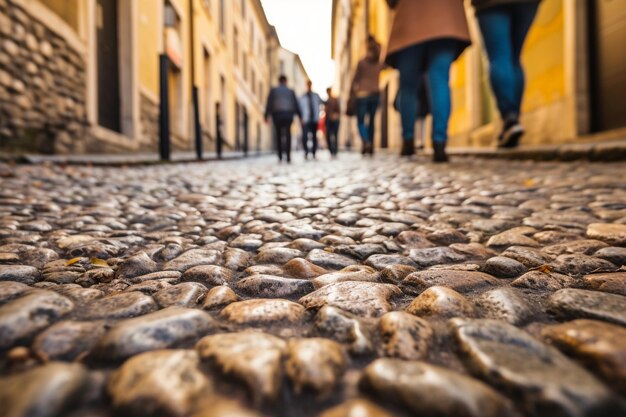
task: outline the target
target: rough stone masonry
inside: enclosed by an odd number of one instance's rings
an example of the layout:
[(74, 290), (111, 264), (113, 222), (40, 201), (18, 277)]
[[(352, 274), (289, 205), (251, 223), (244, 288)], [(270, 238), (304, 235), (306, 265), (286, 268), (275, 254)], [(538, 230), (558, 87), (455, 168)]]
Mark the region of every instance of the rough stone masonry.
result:
[(79, 153), (84, 151), (85, 143), (81, 138), (86, 138), (86, 68), (84, 57), (65, 40), (33, 17), (25, 10), (12, 0), (0, 0), (0, 151), (26, 151), (44, 153)]
[(626, 164), (548, 163), (459, 159), (447, 167), (380, 157), (372, 161), (345, 155), (336, 162), (310, 162), (278, 167), (272, 159), (220, 163), (121, 168), (66, 167), (50, 165), (0, 166), (0, 417), (52, 416), (79, 417), (148, 416), (203, 417), (264, 416), (376, 417), (399, 416), (487, 417), (520, 416), (618, 417), (626, 414)]

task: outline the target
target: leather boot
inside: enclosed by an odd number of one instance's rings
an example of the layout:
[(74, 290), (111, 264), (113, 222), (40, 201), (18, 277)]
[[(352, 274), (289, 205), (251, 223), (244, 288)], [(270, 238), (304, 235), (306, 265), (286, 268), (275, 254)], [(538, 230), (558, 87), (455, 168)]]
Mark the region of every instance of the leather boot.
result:
[(411, 156), (415, 154), (415, 148), (413, 140), (403, 140), (401, 154), (399, 155), (407, 157)]
[(437, 143), (433, 143), (433, 161), (436, 163), (444, 163), (448, 162), (448, 157), (445, 150), (445, 143), (435, 142)]

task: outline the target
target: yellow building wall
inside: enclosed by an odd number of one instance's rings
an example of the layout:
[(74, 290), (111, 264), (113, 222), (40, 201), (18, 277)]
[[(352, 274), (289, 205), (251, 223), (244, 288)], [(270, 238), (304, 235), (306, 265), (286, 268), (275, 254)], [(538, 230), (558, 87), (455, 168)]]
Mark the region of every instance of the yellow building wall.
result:
[(140, 85), (145, 89), (157, 97), (159, 93), (159, 66), (158, 57), (161, 52), (159, 48), (162, 42), (163, 30), (163, 25), (160, 19), (161, 14), (158, 7), (155, 7), (155, 0), (136, 0), (138, 3), (138, 46), (137, 50), (139, 63), (138, 74)]
[(529, 112), (563, 99), (566, 95), (565, 68), (565, 32), (563, 0), (545, 0), (542, 5), (535, 22), (529, 34), (523, 51), (522, 60), (526, 73), (527, 84), (522, 112)]
[(73, 29), (77, 32), (79, 31), (80, 13), (79, 0), (40, 0), (43, 4), (59, 16)]

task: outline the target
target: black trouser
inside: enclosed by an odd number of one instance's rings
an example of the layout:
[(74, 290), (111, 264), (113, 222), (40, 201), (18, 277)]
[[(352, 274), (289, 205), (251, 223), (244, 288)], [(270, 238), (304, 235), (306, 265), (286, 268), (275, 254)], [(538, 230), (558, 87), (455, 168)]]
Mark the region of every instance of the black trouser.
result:
[(308, 143), (310, 137), (312, 140), (312, 146), (311, 153), (315, 156), (317, 150), (318, 144), (317, 136), (318, 122), (309, 122), (304, 124), (303, 134), (302, 139), (303, 147), (305, 154), (305, 156), (309, 154), (309, 148)]
[(338, 139), (339, 121), (326, 121), (326, 137), (329, 151), (333, 156), (338, 154)]
[(273, 115), (272, 119), (273, 119), (275, 139), (279, 158), (279, 160), (282, 160), (283, 151), (286, 153), (287, 161), (290, 161), (291, 141), (291, 127), (293, 120), (293, 114), (289, 113), (282, 114), (281, 112)]

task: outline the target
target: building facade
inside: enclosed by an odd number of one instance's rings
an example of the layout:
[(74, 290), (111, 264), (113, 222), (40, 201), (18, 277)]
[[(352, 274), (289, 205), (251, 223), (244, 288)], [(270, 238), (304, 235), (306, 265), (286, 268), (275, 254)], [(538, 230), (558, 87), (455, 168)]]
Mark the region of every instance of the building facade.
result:
[[(198, 117), (204, 149), (214, 150), (219, 118), (225, 149), (250, 151), (272, 148), (271, 131), (263, 121), (265, 97), (272, 83), (272, 62), (276, 61), (280, 45), (274, 29), (268, 22), (259, 0), (0, 0), (0, 150), (58, 153), (107, 152), (155, 152), (158, 148), (161, 105), (167, 110), (172, 151), (189, 151), (195, 148), (195, 120), (192, 87), (196, 87), (198, 99)], [(167, 100), (162, 99), (167, 90)]]
[[(528, 131), (522, 141), (523, 145), (553, 144), (625, 138), (626, 134), (626, 102), (617, 98), (626, 95), (626, 63), (620, 48), (626, 41), (626, 0), (544, 0), (527, 40), (522, 58), (527, 78), (522, 120)], [(481, 43), (481, 38), (469, 0), (465, 2), (473, 43), (454, 65), (451, 71), (453, 110), (450, 122), (450, 145), (458, 147), (495, 147), (495, 137), (500, 128), (499, 118), (488, 80), (488, 65)], [(365, 39), (369, 32), (384, 46), (391, 28), (392, 14), (384, 0), (333, 0), (333, 56), (337, 63), (336, 87), (345, 100), (348, 96), (351, 79), (359, 59), (365, 55)], [(397, 71), (388, 70), (381, 77), (382, 104), (378, 115), (379, 121), (376, 143), (382, 147), (397, 148), (401, 145), (400, 119), (393, 106), (398, 86)], [(355, 138), (354, 121), (345, 118), (341, 134), (344, 142)]]

